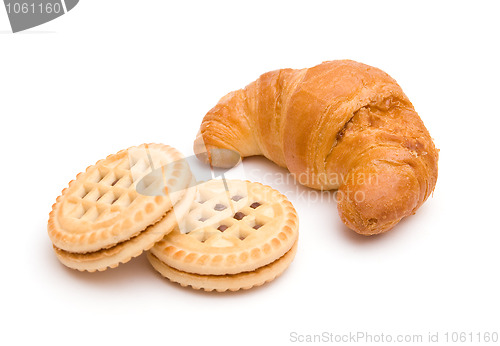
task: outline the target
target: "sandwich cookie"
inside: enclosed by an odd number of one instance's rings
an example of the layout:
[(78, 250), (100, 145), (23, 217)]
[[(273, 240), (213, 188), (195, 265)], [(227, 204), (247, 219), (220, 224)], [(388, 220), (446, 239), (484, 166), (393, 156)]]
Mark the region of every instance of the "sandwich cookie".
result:
[(58, 259), (66, 266), (82, 271), (103, 271), (109, 267), (114, 268), (149, 249), (166, 234), (170, 232), (187, 213), (195, 197), (196, 187), (191, 187), (192, 177), (189, 167), (182, 154), (172, 147), (161, 144), (143, 144), (113, 154), (91, 166), (77, 176), (56, 200), (49, 217), (48, 232)]
[(211, 180), (197, 186), (196, 197), (187, 215), (177, 227), (151, 248), (148, 254), (148, 259), (155, 269), (167, 278), (182, 285), (209, 291), (215, 290), (221, 292), (229, 290), (234, 291), (261, 285), (274, 279), (288, 267), (295, 255), (298, 237), (298, 220), (296, 212), (290, 201), (285, 196), (268, 186), (253, 182), (234, 180)]

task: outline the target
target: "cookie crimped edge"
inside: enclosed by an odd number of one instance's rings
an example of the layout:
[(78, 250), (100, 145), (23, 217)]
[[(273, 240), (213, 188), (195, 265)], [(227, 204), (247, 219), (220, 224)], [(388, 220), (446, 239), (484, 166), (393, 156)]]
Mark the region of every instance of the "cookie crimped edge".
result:
[(55, 253), (60, 262), (69, 268), (87, 272), (103, 271), (109, 268), (117, 268), (119, 264), (126, 263), (149, 249), (158, 241), (171, 231), (172, 231), (178, 222), (181, 222), (183, 217), (187, 214), (196, 194), (196, 185), (187, 189), (185, 196), (175, 205), (173, 209), (166, 213), (160, 221), (150, 226), (136, 236), (126, 241), (120, 243), (112, 247), (94, 252), (84, 254), (78, 253), (71, 253), (64, 250), (60, 249), (53, 245)]
[(262, 243), (257, 246), (246, 248), (239, 251), (227, 254), (216, 253), (210, 254), (180, 248), (174, 244), (168, 242), (168, 236), (184, 236), (176, 229), (156, 244), (150, 251), (165, 264), (179, 271), (202, 275), (219, 275), (236, 274), (247, 271), (252, 271), (259, 267), (265, 266), (285, 254), (293, 245), (296, 241), (298, 237), (299, 222), (297, 212), (286, 196), (269, 186), (256, 182), (251, 182), (247, 180), (231, 180), (257, 186), (260, 188), (269, 189), (272, 194), (277, 198), (283, 209), (284, 224), (280, 230), (275, 232), (275, 236)]
[[(77, 174), (76, 178), (70, 181), (67, 187), (63, 189), (53, 205), (50, 213), (47, 227), (49, 236), (55, 246), (66, 251), (82, 253), (93, 252), (116, 245), (116, 244), (129, 239), (137, 235), (150, 225), (159, 221), (172, 207), (176, 200), (172, 200), (172, 196), (156, 196), (152, 202), (144, 203), (143, 207), (136, 210), (128, 216), (117, 222), (95, 230), (79, 233), (66, 231), (58, 222), (58, 213), (63, 202), (66, 194), (73, 186), (83, 174), (88, 174), (90, 170), (115, 156), (127, 155), (129, 150), (134, 149), (153, 148), (167, 153), (174, 161), (184, 159), (184, 156), (175, 148), (165, 144), (152, 143), (128, 147), (106, 157), (106, 158), (99, 160), (94, 164), (88, 166), (84, 171)], [(149, 214), (155, 213), (160, 215), (153, 220), (144, 220), (144, 213)], [(190, 180), (188, 177), (186, 187), (188, 186)], [(161, 207), (161, 214), (157, 211)], [(188, 169), (187, 173), (191, 174)]]
[(296, 254), (298, 243), (298, 238), (290, 249), (284, 255), (272, 262), (253, 271), (226, 275), (203, 275), (184, 272), (169, 266), (163, 262), (150, 251), (146, 254), (150, 263), (157, 272), (174, 283), (180, 284), (183, 287), (190, 287), (197, 290), (203, 290), (209, 292), (213, 291), (220, 292), (246, 290), (259, 286), (272, 281), (282, 274), (291, 264)]

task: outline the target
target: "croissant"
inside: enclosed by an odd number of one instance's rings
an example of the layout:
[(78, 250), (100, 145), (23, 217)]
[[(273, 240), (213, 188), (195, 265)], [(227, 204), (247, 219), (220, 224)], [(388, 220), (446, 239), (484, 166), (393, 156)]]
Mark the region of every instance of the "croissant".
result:
[(242, 157), (262, 155), (290, 171), (300, 183), (311, 188), (324, 190), (337, 189), (337, 206), (340, 217), (349, 228), (363, 235), (379, 234), (391, 229), (404, 217), (414, 214), (433, 191), (437, 180), (438, 152), (428, 132), (413, 106), (396, 81), (380, 69), (350, 60), (327, 61), (307, 69), (282, 69), (266, 73), (243, 89), (232, 92), (225, 96), (205, 116), (194, 144), (194, 151), (198, 158), (216, 167), (228, 167), (235, 164)]

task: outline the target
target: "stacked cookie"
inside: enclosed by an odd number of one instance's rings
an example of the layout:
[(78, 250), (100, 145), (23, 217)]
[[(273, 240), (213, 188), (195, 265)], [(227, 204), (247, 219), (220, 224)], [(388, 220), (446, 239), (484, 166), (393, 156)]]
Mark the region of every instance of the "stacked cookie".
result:
[(261, 184), (235, 180), (225, 181), (214, 180), (198, 185), (196, 197), (187, 215), (179, 226), (167, 235), (149, 251), (148, 258), (154, 268), (167, 278), (184, 286), (191, 286), (196, 289), (213, 290), (220, 291), (246, 289), (271, 281), (285, 270), (294, 258), (297, 246), (298, 232), (298, 218), (292, 205), (280, 192)]
[(91, 166), (77, 176), (56, 200), (49, 217), (48, 232), (58, 259), (65, 265), (71, 268), (83, 271), (102, 271), (110, 267), (114, 268), (147, 250), (174, 228), (177, 223), (177, 218), (181, 218), (188, 212), (195, 195), (195, 188), (189, 188), (192, 178), (188, 164), (177, 150), (166, 145), (158, 144), (144, 144), (113, 154)]
[(56, 200), (49, 217), (48, 231), (57, 258), (66, 266), (82, 271), (102, 271), (113, 268), (150, 249), (148, 259), (155, 269), (172, 281), (198, 289), (221, 291), (247, 289), (272, 280), (283, 272), (293, 260), (297, 248), (298, 228), (298, 218), (292, 204), (279, 192), (261, 184), (235, 180), (212, 180), (197, 185), (187, 162), (176, 149), (163, 144), (143, 144), (113, 154), (91, 166), (77, 176)]

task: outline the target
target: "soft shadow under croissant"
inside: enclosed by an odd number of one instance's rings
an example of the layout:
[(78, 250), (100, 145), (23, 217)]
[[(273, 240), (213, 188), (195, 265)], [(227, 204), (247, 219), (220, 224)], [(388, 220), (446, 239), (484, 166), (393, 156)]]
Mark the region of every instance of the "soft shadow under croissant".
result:
[(325, 62), (309, 69), (285, 69), (268, 72), (246, 87), (226, 95), (204, 118), (193, 148), (199, 158), (217, 167), (231, 166), (239, 160), (235, 152), (242, 156), (263, 155), (293, 173), (301, 184), (317, 189), (338, 189), (338, 211), (343, 222), (354, 231), (366, 235), (378, 234), (389, 230), (404, 217), (415, 213), (432, 192), (436, 184), (438, 153), (428, 132), (413, 106), (394, 79), (379, 69), (349, 60)]

